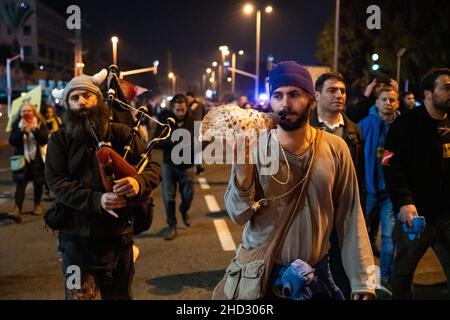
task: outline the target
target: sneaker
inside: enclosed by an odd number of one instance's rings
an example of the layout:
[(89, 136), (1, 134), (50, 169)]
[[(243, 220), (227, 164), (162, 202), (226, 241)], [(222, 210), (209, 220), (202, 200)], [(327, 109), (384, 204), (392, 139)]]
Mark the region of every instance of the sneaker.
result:
[(12, 219), (17, 223), (21, 223), (22, 222), (21, 211), (16, 207), (13, 212), (8, 213), (8, 217)]
[(174, 228), (170, 227), (167, 232), (164, 238), (166, 240), (173, 240), (177, 235), (177, 233), (176, 228)]
[(191, 224), (190, 218), (188, 213), (181, 213), (183, 222), (186, 227), (189, 227)]
[(44, 213), (44, 209), (39, 205), (35, 205), (34, 211), (34, 215), (39, 216), (43, 214)]
[(377, 284), (376, 290), (377, 300), (388, 300), (392, 299), (392, 289), (390, 285), (388, 280), (381, 280), (379, 284)]

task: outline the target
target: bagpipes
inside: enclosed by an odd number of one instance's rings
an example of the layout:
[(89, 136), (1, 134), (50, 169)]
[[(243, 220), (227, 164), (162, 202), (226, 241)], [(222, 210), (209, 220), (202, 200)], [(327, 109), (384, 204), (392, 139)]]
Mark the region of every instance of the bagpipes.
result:
[[(131, 127), (131, 131), (126, 144), (121, 155), (112, 149), (111, 141), (102, 141), (98, 136), (94, 124), (86, 117), (86, 123), (89, 127), (92, 135), (96, 142), (96, 159), (97, 159), (103, 184), (107, 192), (112, 192), (115, 180), (127, 177), (133, 177), (143, 172), (151, 157), (151, 153), (158, 142), (169, 138), (172, 131), (172, 126), (175, 121), (173, 118), (169, 118), (166, 124), (160, 122), (147, 114), (147, 107), (141, 107), (137, 109), (127, 103), (126, 99), (119, 80), (117, 66), (111, 65), (109, 69), (107, 87), (107, 102), (111, 110), (112, 116), (111, 122), (123, 123)], [(127, 157), (132, 150), (133, 143), (139, 134), (139, 127), (144, 118), (151, 120), (164, 127), (160, 135), (152, 139), (147, 145), (145, 152), (141, 154), (138, 164), (134, 166), (127, 162)], [(126, 198), (128, 205), (139, 205), (150, 199), (150, 191), (141, 196), (132, 198)], [(130, 110), (137, 111), (136, 118), (134, 122)]]

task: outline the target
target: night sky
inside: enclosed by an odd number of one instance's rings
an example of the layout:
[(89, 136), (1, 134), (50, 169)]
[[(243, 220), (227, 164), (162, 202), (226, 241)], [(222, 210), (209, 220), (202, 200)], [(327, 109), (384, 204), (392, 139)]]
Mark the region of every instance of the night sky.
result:
[[(243, 63), (254, 62), (255, 53), (256, 13), (249, 16), (243, 15), (242, 8), (246, 1), (204, 0), (176, 1), (172, 0), (158, 1), (130, 0), (121, 1), (65, 0), (56, 2), (46, 1), (53, 7), (58, 8), (64, 12), (65, 5), (76, 4), (80, 6), (82, 18), (90, 26), (82, 30), (84, 40), (87, 40), (89, 46), (95, 46), (97, 50), (111, 51), (110, 37), (115, 34), (119, 37), (118, 52), (119, 60), (124, 58), (143, 66), (150, 66), (155, 59), (161, 60), (161, 72), (167, 72), (167, 63), (168, 49), (172, 51), (173, 70), (186, 81), (199, 80), (201, 75), (211, 62), (220, 58), (218, 47), (222, 44), (228, 45), (233, 50), (245, 50), (247, 56), (238, 58), (238, 67), (243, 69)], [(315, 57), (318, 35), (326, 22), (334, 13), (334, 0), (305, 1), (301, 0), (279, 0), (270, 2), (260, 2), (261, 9), (267, 4), (273, 5), (274, 10), (270, 15), (262, 12), (261, 49), (261, 61), (265, 60), (268, 54), (272, 54), (276, 61), (291, 59), (306, 65), (314, 65), (318, 63)]]

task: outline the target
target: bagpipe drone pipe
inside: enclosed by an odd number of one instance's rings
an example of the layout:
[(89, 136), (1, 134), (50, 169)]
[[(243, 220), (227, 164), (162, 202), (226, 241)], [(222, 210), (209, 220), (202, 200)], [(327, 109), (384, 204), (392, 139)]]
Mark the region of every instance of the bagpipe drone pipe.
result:
[[(98, 137), (94, 124), (86, 118), (92, 135), (96, 141), (97, 148), (96, 155), (104, 188), (108, 192), (112, 192), (115, 180), (127, 177), (134, 177), (143, 172), (151, 157), (151, 153), (158, 142), (169, 138), (172, 131), (172, 124), (175, 119), (169, 118), (167, 123), (162, 123), (148, 115), (147, 107), (141, 107), (137, 109), (129, 105), (120, 83), (117, 66), (112, 65), (109, 67), (107, 87), (107, 101), (112, 113), (112, 118), (111, 122), (121, 123), (130, 127), (131, 131), (126, 144), (121, 155), (112, 149), (110, 141), (103, 141)], [(164, 128), (159, 136), (151, 140), (148, 144), (145, 151), (140, 155), (140, 160), (136, 166), (131, 165), (127, 160), (129, 154), (132, 150), (135, 139), (139, 136), (139, 126), (145, 117), (152, 121), (156, 122)], [(149, 200), (151, 191), (138, 197), (130, 198), (126, 198), (128, 205), (139, 205)], [(135, 120), (131, 113), (132, 109), (137, 112)]]

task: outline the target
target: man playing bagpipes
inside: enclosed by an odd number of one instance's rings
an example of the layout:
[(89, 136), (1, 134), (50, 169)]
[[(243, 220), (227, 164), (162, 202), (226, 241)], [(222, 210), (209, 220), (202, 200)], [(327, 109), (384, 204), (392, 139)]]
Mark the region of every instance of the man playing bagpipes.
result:
[[(139, 162), (141, 153), (145, 152), (145, 146), (139, 138), (135, 138), (125, 161), (120, 155), (129, 140), (131, 129), (123, 124), (110, 122), (111, 109), (104, 102), (99, 86), (108, 73), (104, 70), (93, 76), (82, 75), (72, 79), (63, 90), (53, 92), (54, 97), (64, 101), (66, 108), (65, 121), (66, 127), (52, 134), (49, 140), (45, 171), (49, 188), (54, 193), (56, 200), (45, 216), (47, 224), (54, 230), (59, 230), (59, 247), (62, 257), (62, 270), (65, 277), (65, 299), (96, 299), (100, 293), (102, 299), (131, 299), (131, 284), (134, 273), (133, 250), (133, 232), (134, 224), (152, 190), (158, 186), (161, 180), (161, 170), (158, 164), (150, 161), (139, 170), (131, 166)], [(78, 269), (81, 276), (79, 281), (76, 277)]]

